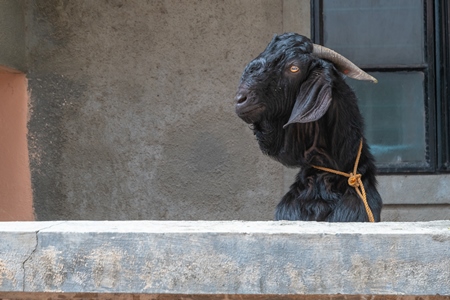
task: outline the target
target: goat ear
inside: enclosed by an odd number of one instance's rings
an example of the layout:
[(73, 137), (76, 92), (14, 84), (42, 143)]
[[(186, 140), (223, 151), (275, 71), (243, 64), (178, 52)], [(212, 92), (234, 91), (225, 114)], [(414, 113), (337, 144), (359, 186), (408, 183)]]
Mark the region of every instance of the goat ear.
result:
[(330, 106), (332, 98), (332, 85), (330, 80), (326, 80), (330, 77), (324, 74), (322, 70), (315, 70), (309, 75), (307, 80), (303, 82), (301, 86), (289, 120), (284, 126), (284, 128), (288, 125), (294, 123), (304, 123), (316, 121), (324, 115)]

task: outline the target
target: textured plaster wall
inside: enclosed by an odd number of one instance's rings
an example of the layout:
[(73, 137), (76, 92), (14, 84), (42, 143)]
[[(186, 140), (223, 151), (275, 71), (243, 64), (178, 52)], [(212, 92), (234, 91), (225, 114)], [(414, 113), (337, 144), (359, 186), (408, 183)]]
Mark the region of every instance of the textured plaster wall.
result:
[[(31, 96), (29, 137), (34, 198), (37, 218), (41, 220), (58, 219), (270, 219), (283, 190), (283, 167), (260, 153), (250, 129), (234, 115), (233, 98), (240, 75), (247, 62), (262, 51), (274, 34), (283, 32), (283, 5), (290, 5), (279, 1), (68, 1), (26, 1), (25, 15)], [(303, 12), (309, 25), (309, 1), (303, 1), (308, 9)], [(291, 31), (301, 23), (287, 19)]]
[(25, 55), (26, 51), (25, 46), (25, 27), (23, 9), (23, 1), (19, 0), (0, 0), (0, 66), (5, 66), (9, 68), (24, 71), (26, 70), (26, 64)]

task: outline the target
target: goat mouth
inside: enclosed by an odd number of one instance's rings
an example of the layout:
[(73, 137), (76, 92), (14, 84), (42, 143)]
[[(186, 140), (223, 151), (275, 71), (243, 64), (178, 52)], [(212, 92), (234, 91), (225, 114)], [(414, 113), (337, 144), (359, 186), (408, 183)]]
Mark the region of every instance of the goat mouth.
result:
[(265, 111), (266, 107), (264, 105), (258, 104), (260, 105), (255, 105), (243, 107), (236, 107), (236, 113), (238, 116), (240, 118), (245, 122), (249, 124), (257, 122), (260, 118), (262, 113)]

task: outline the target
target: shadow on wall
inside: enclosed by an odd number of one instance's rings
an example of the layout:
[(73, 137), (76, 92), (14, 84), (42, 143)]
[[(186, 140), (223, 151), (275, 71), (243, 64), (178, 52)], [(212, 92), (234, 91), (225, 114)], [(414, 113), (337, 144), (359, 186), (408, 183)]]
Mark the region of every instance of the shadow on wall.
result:
[(0, 66), (0, 173), (0, 221), (21, 221), (34, 220), (31, 183), (27, 143), (27, 119), (28, 105), (27, 80), (25, 74), (4, 68)]

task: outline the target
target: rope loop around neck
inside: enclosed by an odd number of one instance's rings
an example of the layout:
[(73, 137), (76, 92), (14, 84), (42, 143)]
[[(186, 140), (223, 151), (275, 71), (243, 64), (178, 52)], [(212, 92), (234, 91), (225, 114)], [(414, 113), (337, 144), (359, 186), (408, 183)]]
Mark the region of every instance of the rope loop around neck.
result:
[(362, 175), (357, 173), (357, 170), (362, 150), (363, 143), (363, 139), (361, 139), (357, 155), (354, 166), (353, 172), (347, 173), (328, 168), (312, 165), (314, 168), (331, 173), (343, 176), (348, 178), (348, 185), (354, 188), (358, 195), (361, 199), (364, 205), (369, 221), (370, 222), (374, 222), (373, 214), (368, 204), (367, 199), (366, 193), (362, 181)]

